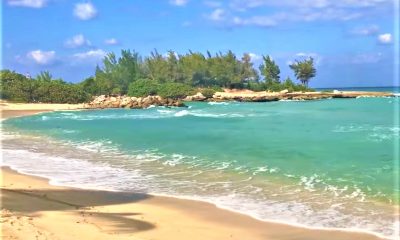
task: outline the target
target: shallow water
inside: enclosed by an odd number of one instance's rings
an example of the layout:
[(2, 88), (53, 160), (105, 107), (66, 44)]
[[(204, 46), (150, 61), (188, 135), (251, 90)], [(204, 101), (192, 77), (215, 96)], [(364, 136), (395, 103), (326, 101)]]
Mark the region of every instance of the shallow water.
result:
[(156, 107), (142, 110), (127, 110), (123, 109), (70, 112), (54, 112), (3, 121), (3, 163), (27, 173), (50, 177), (55, 184), (114, 190), (135, 191), (163, 194), (209, 201), (222, 207), (248, 214), (263, 220), (272, 220), (311, 227), (357, 229), (391, 237), (395, 236), (394, 211), (399, 205), (399, 189), (394, 179), (399, 173), (393, 145), (399, 141), (399, 125), (395, 123), (394, 109), (399, 105), (399, 98), (358, 98), (299, 102), (241, 103), (188, 103), (189, 109)]

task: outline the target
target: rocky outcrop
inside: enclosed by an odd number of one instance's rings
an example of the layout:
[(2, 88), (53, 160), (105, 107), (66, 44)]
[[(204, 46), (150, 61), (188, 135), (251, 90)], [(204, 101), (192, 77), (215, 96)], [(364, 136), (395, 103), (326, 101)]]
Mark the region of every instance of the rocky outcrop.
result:
[(290, 92), (287, 90), (283, 90), (279, 92), (265, 92), (267, 91), (259, 92), (244, 91), (242, 92), (216, 92), (211, 100), (212, 101), (230, 101), (253, 102), (264, 102), (284, 100), (314, 100), (332, 98), (347, 98), (370, 97), (392, 97), (396, 96), (393, 93), (377, 92), (346, 91), (319, 92)]
[(197, 93), (196, 94), (191, 96), (188, 96), (182, 100), (186, 101), (204, 101), (208, 98), (206, 97), (201, 93), (199, 92)]
[(162, 98), (159, 96), (136, 97), (122, 96), (110, 96), (102, 95), (94, 98), (91, 102), (84, 104), (84, 108), (94, 109), (113, 108), (129, 108), (136, 109), (147, 108), (151, 106), (157, 106), (178, 107), (186, 107), (181, 100), (177, 100), (168, 98)]

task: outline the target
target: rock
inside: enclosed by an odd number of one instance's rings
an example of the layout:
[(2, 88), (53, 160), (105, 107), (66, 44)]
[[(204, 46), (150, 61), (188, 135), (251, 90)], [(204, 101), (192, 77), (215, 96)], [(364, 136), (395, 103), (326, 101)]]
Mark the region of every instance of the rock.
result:
[(287, 89), (285, 89), (281, 91), (278, 93), (285, 94), (289, 92), (289, 90)]
[(102, 95), (100, 96), (94, 97), (92, 101), (84, 104), (84, 108), (94, 109), (99, 108), (101, 109), (106, 108), (135, 108), (133, 109), (142, 108), (147, 108), (151, 106), (172, 106), (181, 107), (185, 106), (181, 100), (169, 99), (164, 99), (159, 96), (151, 96), (143, 97), (135, 98), (137, 97), (119, 96), (108, 96)]

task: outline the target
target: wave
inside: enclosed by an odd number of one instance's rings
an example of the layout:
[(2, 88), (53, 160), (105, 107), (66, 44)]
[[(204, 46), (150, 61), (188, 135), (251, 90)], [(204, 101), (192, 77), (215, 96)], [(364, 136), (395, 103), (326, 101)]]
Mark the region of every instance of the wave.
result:
[(400, 134), (400, 127), (375, 126), (366, 124), (362, 125), (352, 125), (336, 126), (332, 131), (332, 132), (339, 133), (353, 133), (358, 132), (362, 133), (364, 132), (369, 140), (379, 142), (387, 140), (392, 140), (395, 138), (399, 138)]
[(208, 102), (209, 105), (228, 105), (231, 103), (227, 102)]
[(210, 112), (203, 110), (175, 110), (157, 109), (156, 112), (146, 112), (140, 111), (133, 113), (119, 114), (121, 113), (115, 114), (112, 113), (108, 114), (101, 113), (101, 114), (67, 114), (69, 115), (53, 113), (49, 115), (42, 116), (35, 120), (44, 121), (49, 121), (62, 119), (63, 120), (87, 121), (102, 120), (112, 120), (119, 119), (117, 120), (128, 119), (158, 119), (165, 118), (182, 117), (189, 116), (207, 118), (236, 118), (251, 117), (255, 116), (254, 114), (228, 113), (218, 113)]
[[(156, 149), (122, 151), (119, 145), (107, 139), (96, 141), (64, 142), (33, 138), (25, 141), (24, 136), (10, 133), (11, 137), (3, 141), (3, 164), (25, 173), (50, 178), (50, 184), (93, 189), (99, 189), (117, 191), (132, 191), (186, 198), (210, 202), (220, 207), (245, 214), (264, 221), (273, 221), (313, 228), (349, 230), (350, 225), (354, 229), (370, 232), (388, 237), (393, 236), (392, 218), (386, 216), (382, 210), (370, 206), (371, 202), (365, 200), (366, 194), (357, 186), (344, 182), (342, 188), (331, 184), (321, 175), (317, 174), (300, 176), (286, 173), (276, 167), (264, 165), (251, 167), (232, 161), (209, 161), (177, 152), (169, 154), (163, 153)], [(276, 184), (267, 177), (286, 174), (291, 184)], [(166, 110), (165, 114), (172, 115), (180, 111), (157, 109)], [(187, 110), (186, 114), (190, 115), (193, 111)], [(241, 175), (236, 172), (247, 172)], [(229, 171), (235, 174), (227, 175)]]

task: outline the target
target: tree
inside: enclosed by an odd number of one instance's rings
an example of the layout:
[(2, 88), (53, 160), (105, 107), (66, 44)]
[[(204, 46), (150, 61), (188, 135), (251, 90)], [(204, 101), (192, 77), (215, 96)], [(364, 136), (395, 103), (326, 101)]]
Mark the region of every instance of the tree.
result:
[(36, 77), (37, 80), (39, 81), (48, 82), (52, 80), (53, 78), (53, 77), (49, 71), (43, 71), (39, 73)]
[(303, 85), (307, 87), (310, 79), (316, 76), (316, 70), (314, 66), (314, 60), (311, 56), (309, 59), (301, 60), (303, 61), (296, 60), (294, 64), (289, 65), (290, 67), (294, 72), (296, 77)]
[(267, 56), (263, 56), (263, 64), (260, 65), (260, 71), (263, 76), (267, 86), (267, 88), (272, 87), (272, 86), (280, 83), (280, 75), (279, 77), (280, 71), (279, 67), (272, 58), (268, 55)]
[(140, 79), (133, 82), (129, 85), (129, 89), (128, 94), (129, 96), (140, 97), (145, 97), (151, 95), (156, 95), (158, 90), (159, 85), (154, 80), (146, 79)]
[(251, 62), (251, 58), (250, 54), (246, 53), (244, 53), (240, 63), (241, 67), (240, 72), (241, 80), (242, 82), (246, 82), (248, 83), (252, 81), (253, 82), (258, 82), (259, 79), (256, 71), (253, 67), (253, 63)]

